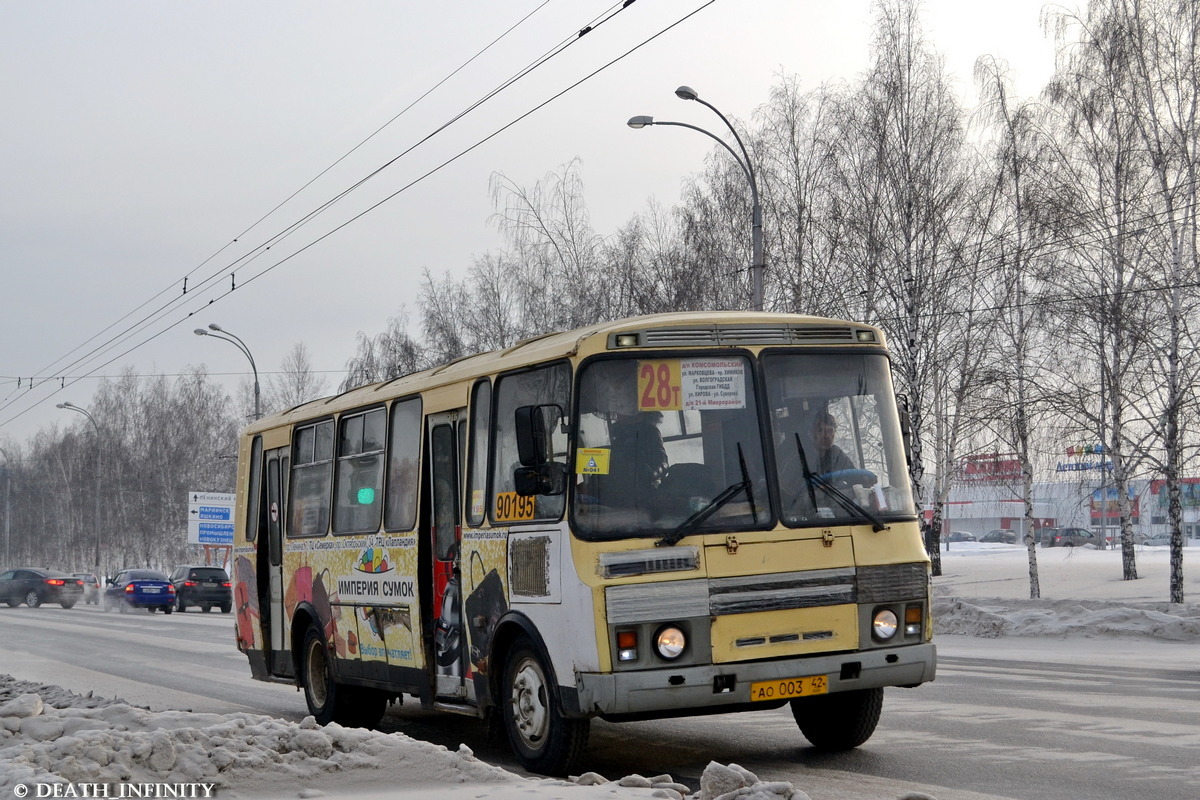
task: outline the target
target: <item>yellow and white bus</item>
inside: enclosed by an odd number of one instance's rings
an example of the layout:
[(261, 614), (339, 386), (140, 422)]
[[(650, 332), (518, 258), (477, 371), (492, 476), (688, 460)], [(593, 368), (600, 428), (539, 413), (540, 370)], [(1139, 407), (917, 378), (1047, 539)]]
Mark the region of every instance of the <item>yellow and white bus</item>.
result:
[(317, 721), (377, 725), (390, 701), (409, 695), (425, 707), (482, 717), (500, 714), (514, 753), (530, 771), (559, 775), (571, 769), (585, 747), (592, 716), (614, 721), (775, 708), (788, 704), (802, 734), (818, 749), (856, 748), (870, 737), (880, 716), (884, 686), (913, 687), (935, 678), (929, 571), (907, 475), (905, 436), (882, 331), (864, 324), (787, 314), (720, 312), (655, 314), (556, 333), (300, 406), (249, 425), (240, 439), (234, 557), (237, 644), (256, 678), (300, 685)]

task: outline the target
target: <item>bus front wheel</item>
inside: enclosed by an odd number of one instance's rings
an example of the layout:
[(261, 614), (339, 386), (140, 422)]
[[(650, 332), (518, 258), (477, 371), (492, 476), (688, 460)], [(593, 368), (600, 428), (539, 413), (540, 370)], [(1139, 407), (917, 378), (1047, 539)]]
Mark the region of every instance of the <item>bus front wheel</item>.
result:
[(549, 672), (531, 641), (525, 636), (513, 643), (506, 663), (502, 700), (504, 724), (511, 748), (526, 769), (540, 774), (562, 775), (567, 773), (586, 747), (590, 730), (590, 721), (586, 719), (571, 719), (563, 716)]
[(880, 718), (883, 700), (883, 687), (798, 698), (791, 700), (791, 710), (801, 732), (816, 749), (829, 752), (849, 750), (859, 746), (867, 741), (873, 733)]

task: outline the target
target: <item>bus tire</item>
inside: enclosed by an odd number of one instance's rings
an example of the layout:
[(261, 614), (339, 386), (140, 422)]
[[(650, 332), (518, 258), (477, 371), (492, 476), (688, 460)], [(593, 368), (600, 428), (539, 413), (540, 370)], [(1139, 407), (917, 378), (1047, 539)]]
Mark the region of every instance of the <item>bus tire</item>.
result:
[(591, 724), (588, 719), (570, 719), (563, 715), (552, 673), (546, 666), (531, 640), (524, 635), (513, 642), (506, 661), (501, 700), (505, 728), (511, 749), (525, 768), (532, 772), (549, 775), (566, 775), (587, 746)]
[(874, 732), (881, 715), (884, 691), (882, 687), (791, 699), (791, 710), (801, 732), (814, 748), (828, 752), (844, 751), (855, 748), (866, 742)]
[(326, 725), (335, 721), (339, 698), (339, 687), (333, 679), (328, 653), (323, 636), (315, 626), (310, 626), (305, 634), (301, 660), (302, 678), (306, 702), (310, 713), (320, 725)]

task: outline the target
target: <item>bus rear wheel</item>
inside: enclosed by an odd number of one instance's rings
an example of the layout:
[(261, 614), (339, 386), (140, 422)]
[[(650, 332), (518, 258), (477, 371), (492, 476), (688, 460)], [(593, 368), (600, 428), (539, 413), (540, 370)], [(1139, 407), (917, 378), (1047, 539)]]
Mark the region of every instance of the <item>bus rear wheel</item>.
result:
[(828, 752), (844, 751), (857, 747), (866, 742), (872, 735), (880, 718), (883, 700), (883, 687), (798, 698), (791, 700), (791, 710), (801, 732), (816, 749)]
[(319, 724), (325, 725), (335, 721), (335, 711), (338, 701), (338, 687), (333, 679), (324, 638), (314, 625), (307, 630), (304, 640), (301, 663), (305, 698), (309, 711)]
[(551, 674), (530, 639), (522, 637), (515, 641), (507, 659), (502, 690), (503, 719), (510, 747), (526, 769), (545, 775), (562, 775), (568, 773), (586, 747), (590, 731), (590, 721), (586, 719), (570, 719), (563, 715)]
[(377, 726), (386, 710), (388, 696), (383, 692), (367, 688), (340, 684), (334, 681), (324, 637), (314, 625), (306, 633), (302, 653), (303, 686), (308, 709), (318, 723), (324, 725), (334, 722), (349, 727), (371, 728)]

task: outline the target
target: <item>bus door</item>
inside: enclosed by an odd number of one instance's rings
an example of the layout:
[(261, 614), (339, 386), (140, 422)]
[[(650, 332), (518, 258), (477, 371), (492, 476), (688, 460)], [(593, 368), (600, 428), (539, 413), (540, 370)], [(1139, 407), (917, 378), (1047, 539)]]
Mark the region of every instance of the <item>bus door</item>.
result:
[(270, 646), (270, 673), (290, 676), (293, 672), (283, 600), (283, 529), (286, 516), (285, 499), (286, 476), (289, 463), (288, 448), (278, 448), (264, 452), (266, 504), (268, 584), (267, 623)]
[(433, 414), (427, 417), (430, 456), (426, 462), (430, 472), (427, 484), (430, 488), (430, 529), (427, 533), (431, 548), (430, 568), (432, 572), (433, 602), (430, 611), (432, 618), (425, 621), (434, 631), (433, 653), (435, 674), (435, 696), (459, 699), (466, 697), (465, 666), (466, 636), (463, 624), (460, 558), (461, 533), (459, 471), (459, 420), (465, 417), (465, 410)]

